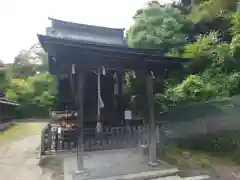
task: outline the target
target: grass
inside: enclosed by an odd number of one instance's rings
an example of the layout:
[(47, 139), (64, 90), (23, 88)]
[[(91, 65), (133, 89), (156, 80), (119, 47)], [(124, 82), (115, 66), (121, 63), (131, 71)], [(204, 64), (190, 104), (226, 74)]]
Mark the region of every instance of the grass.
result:
[(230, 159), (231, 158), (226, 156), (224, 157), (221, 156), (221, 157), (205, 152), (191, 150), (183, 149), (176, 147), (172, 146), (168, 146), (165, 151), (166, 152), (161, 153), (158, 155), (159, 157), (160, 158), (170, 163), (170, 164), (182, 166), (190, 166), (198, 168), (205, 168), (212, 169), (215, 165), (216, 164), (223, 164), (231, 166), (236, 164)]
[(180, 170), (183, 176), (188, 175), (192, 172), (196, 171), (205, 173), (206, 172), (213, 174), (217, 177), (221, 176), (224, 174), (231, 174), (231, 172), (234, 169), (239, 167), (232, 161), (230, 157), (224, 156), (216, 156), (216, 155), (205, 152), (204, 152), (182, 149), (175, 146), (169, 145), (165, 150), (164, 152), (158, 154), (159, 159), (160, 159), (170, 164), (170, 165), (177, 166)]
[(18, 137), (31, 136), (40, 135), (42, 130), (46, 123), (40, 122), (31, 122), (29, 123), (18, 123), (14, 125), (11, 126), (8, 130), (2, 131), (0, 133), (0, 146), (3, 145), (8, 142), (18, 138)]

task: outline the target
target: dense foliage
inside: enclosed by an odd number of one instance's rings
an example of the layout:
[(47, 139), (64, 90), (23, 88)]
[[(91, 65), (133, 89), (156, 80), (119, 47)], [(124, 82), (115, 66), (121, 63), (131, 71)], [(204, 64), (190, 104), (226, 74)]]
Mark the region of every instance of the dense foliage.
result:
[(27, 51), (22, 51), (17, 55), (13, 64), (9, 64), (5, 66), (3, 70), (5, 76), (0, 80), (3, 87), (0, 88), (5, 92), (6, 97), (10, 100), (20, 103), (20, 106), (18, 108), (18, 116), (24, 117), (35, 116), (48, 116), (48, 110), (54, 105), (55, 101), (56, 87), (54, 78), (46, 71), (48, 70), (47, 63), (47, 55), (43, 51), (41, 47), (37, 44)]
[[(144, 9), (139, 10), (133, 18), (134, 23), (127, 32), (127, 40), (131, 46), (139, 48), (157, 48), (160, 52), (167, 53), (170, 55), (184, 57), (192, 59), (185, 70), (189, 75), (184, 78), (181, 83), (172, 83), (172, 81), (165, 82), (165, 91), (164, 93), (157, 89), (156, 100), (160, 107), (165, 108), (171, 107), (179, 103), (184, 103), (194, 101), (200, 101), (218, 97), (232, 96), (240, 93), (240, 82), (239, 45), (240, 15), (236, 12), (237, 0), (230, 1), (216, 0), (199, 0), (192, 4), (188, 1), (182, 1), (182, 4), (167, 5), (163, 6), (157, 3), (151, 4)], [(203, 29), (199, 30), (199, 25), (206, 25), (207, 32)], [(193, 29), (196, 31), (189, 33), (188, 30)], [(226, 25), (225, 19), (229, 20)], [(221, 23), (218, 22), (220, 17)]]
[[(185, 112), (190, 112), (194, 109), (195, 114), (191, 117), (191, 121), (200, 118), (198, 114), (205, 114), (206, 112), (192, 104), (181, 114), (174, 112), (171, 108), (181, 107), (185, 104), (196, 102), (202, 102), (202, 106), (204, 107), (205, 102), (211, 99), (220, 99), (224, 97), (231, 97), (240, 93), (240, 19), (239, 4), (237, 0), (225, 1), (227, 0), (183, 0), (179, 3), (175, 3), (171, 5), (163, 6), (157, 3), (151, 4), (144, 9), (139, 10), (133, 18), (134, 22), (127, 32), (127, 40), (132, 47), (145, 48), (158, 48), (159, 52), (167, 53), (172, 56), (191, 58), (191, 62), (183, 69), (182, 73), (184, 77), (176, 76), (180, 78), (174, 81), (170, 81), (171, 78), (167, 77), (164, 82), (165, 90), (160, 89), (156, 86), (156, 102), (158, 110), (168, 112), (174, 116), (174, 120), (177, 121), (181, 119), (186, 120), (186, 116)], [(238, 135), (231, 136), (237, 132), (232, 132), (232, 134), (225, 133), (224, 135), (215, 134), (207, 137), (198, 137), (192, 141), (186, 140), (188, 148), (195, 148), (194, 144), (200, 145), (196, 148), (212, 151), (229, 151), (233, 152), (234, 149), (239, 148), (239, 140)], [(137, 77), (135, 79), (127, 78), (132, 89), (139, 89), (135, 84)], [(240, 151), (237, 149), (233, 156), (238, 155)], [(132, 91), (132, 96), (135, 96), (134, 91)], [(235, 109), (233, 112), (239, 111)], [(185, 148), (186, 143), (183, 143)]]
[(161, 6), (157, 3), (149, 4), (149, 8), (141, 9), (137, 12), (134, 18), (135, 23), (127, 32), (127, 38), (129, 45), (135, 48), (147, 48), (156, 49), (162, 53), (167, 53), (170, 49), (174, 48), (178, 48), (184, 45), (188, 40), (187, 30), (189, 22), (185, 18), (177, 8), (173, 8), (166, 6)]

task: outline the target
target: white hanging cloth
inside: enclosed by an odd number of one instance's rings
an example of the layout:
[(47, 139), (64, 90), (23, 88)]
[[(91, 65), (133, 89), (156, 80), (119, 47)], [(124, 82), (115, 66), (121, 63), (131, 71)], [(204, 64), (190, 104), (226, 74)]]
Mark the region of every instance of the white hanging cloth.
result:
[(75, 74), (76, 73), (75, 68), (75, 64), (72, 64), (72, 74)]
[(113, 75), (114, 83), (114, 95), (119, 95), (119, 87), (118, 76), (116, 72), (115, 71)]
[(106, 71), (105, 67), (102, 67), (102, 75), (106, 76), (104, 75), (106, 75)]
[(99, 67), (97, 75), (98, 80), (97, 78), (98, 82), (97, 81), (98, 85), (98, 90), (97, 88), (98, 92), (98, 101), (97, 105), (98, 105), (97, 113), (97, 117), (96, 132), (98, 133), (102, 132), (102, 124), (100, 120), (101, 116), (101, 108), (104, 108), (104, 104), (101, 97), (101, 86), (100, 82), (101, 84), (100, 78), (101, 74), (101, 70)]
[(98, 133), (102, 132), (102, 123), (101, 122), (97, 122), (96, 129), (97, 134)]
[(101, 97), (101, 94), (99, 97), (99, 104), (100, 108), (104, 108), (104, 105), (103, 101)]
[(98, 104), (99, 108), (104, 108), (104, 103), (101, 96), (101, 77), (100, 79), (101, 75), (100, 69), (99, 68), (98, 75)]

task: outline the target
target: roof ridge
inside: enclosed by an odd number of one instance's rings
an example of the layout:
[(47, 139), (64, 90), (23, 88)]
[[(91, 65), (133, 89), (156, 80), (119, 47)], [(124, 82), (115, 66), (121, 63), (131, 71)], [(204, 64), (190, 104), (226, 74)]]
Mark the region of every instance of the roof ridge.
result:
[(120, 31), (121, 30), (122, 31), (126, 29), (124, 28), (115, 28), (103, 26), (88, 24), (78, 23), (70, 21), (66, 21), (53, 18), (49, 17), (47, 18), (50, 20), (56, 21), (60, 22), (73, 25), (79, 25), (89, 27), (93, 27), (105, 29), (110, 29)]

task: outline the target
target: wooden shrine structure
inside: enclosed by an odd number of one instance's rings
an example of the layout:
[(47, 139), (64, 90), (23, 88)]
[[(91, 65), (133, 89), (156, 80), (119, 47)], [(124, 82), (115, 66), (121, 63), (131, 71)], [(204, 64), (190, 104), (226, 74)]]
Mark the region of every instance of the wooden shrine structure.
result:
[(0, 97), (0, 123), (6, 123), (14, 119), (14, 117), (15, 119), (17, 115), (16, 111), (16, 108), (19, 104), (16, 103), (7, 99), (4, 95), (3, 97)]
[[(126, 102), (123, 101), (123, 90), (124, 72), (131, 70), (142, 73), (145, 77), (146, 81), (145, 85), (147, 98), (146, 107), (148, 107), (149, 116), (144, 120), (148, 127), (148, 131), (147, 135), (149, 151), (150, 162), (156, 161), (156, 131), (154, 109), (154, 98), (153, 75), (164, 76), (168, 70), (182, 68), (182, 63), (188, 61), (187, 59), (172, 57), (161, 56), (153, 50), (148, 50), (136, 49), (128, 47), (124, 39), (124, 29), (117, 29), (67, 22), (50, 18), (52, 22), (52, 26), (47, 28), (47, 35), (38, 35), (38, 38), (44, 50), (48, 53), (49, 63), (49, 71), (56, 78), (58, 86), (57, 105), (57, 109), (62, 110), (67, 107), (69, 109), (76, 110), (78, 115), (76, 120), (78, 128), (77, 134), (78, 138), (78, 169), (83, 169), (82, 151), (87, 149), (85, 142), (88, 137), (85, 132), (89, 128), (95, 129), (97, 122), (101, 121), (103, 127), (111, 127), (112, 137), (120, 137), (116, 135), (124, 131), (115, 131), (114, 128), (125, 128), (124, 112), (126, 109)], [(139, 138), (143, 124), (140, 123), (136, 129), (137, 135), (133, 134), (135, 144), (143, 143)], [(117, 147), (122, 149), (122, 144), (130, 137), (122, 136), (116, 141), (120, 143)], [(100, 100), (104, 104), (104, 108), (99, 108)], [(102, 84), (98, 86), (99, 78)], [(101, 76), (96, 76), (99, 72), (101, 72)], [(97, 92), (100, 88), (101, 92)], [(99, 100), (99, 93), (101, 97)], [(111, 140), (113, 142), (116, 138)]]

